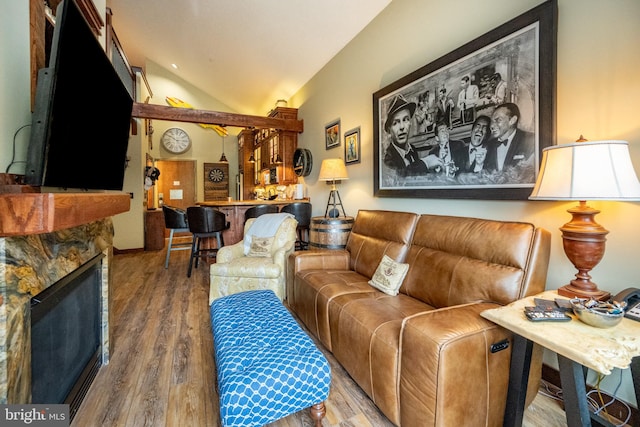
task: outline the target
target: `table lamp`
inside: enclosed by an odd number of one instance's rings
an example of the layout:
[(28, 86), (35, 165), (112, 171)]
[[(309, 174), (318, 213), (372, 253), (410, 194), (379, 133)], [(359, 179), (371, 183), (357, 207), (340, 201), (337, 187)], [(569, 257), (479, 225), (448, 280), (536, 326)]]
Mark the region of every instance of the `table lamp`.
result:
[[(332, 188), (329, 195), (327, 206), (325, 212), (325, 217), (330, 217), (334, 218), (339, 216), (339, 211), (335, 206), (341, 206), (343, 216), (346, 216), (339, 193), (336, 187), (337, 182), (348, 179), (348, 176), (345, 164), (343, 160), (339, 158), (334, 158), (332, 159), (326, 159), (322, 161), (321, 167), (319, 175), (319, 180), (324, 181), (331, 182)], [(330, 212), (329, 208), (330, 206), (333, 206)]]
[(581, 137), (577, 142), (548, 147), (543, 150), (540, 172), (529, 200), (568, 200), (579, 201), (579, 205), (567, 210), (572, 216), (572, 220), (561, 227), (564, 252), (578, 271), (570, 283), (558, 289), (558, 294), (563, 296), (601, 300), (607, 300), (610, 296), (609, 292), (600, 290), (591, 280), (589, 273), (600, 261), (604, 254), (607, 230), (595, 221), (595, 215), (601, 212), (586, 205), (586, 200), (629, 201), (640, 201), (640, 186), (629, 155), (628, 142), (612, 140), (604, 141), (586, 141)]

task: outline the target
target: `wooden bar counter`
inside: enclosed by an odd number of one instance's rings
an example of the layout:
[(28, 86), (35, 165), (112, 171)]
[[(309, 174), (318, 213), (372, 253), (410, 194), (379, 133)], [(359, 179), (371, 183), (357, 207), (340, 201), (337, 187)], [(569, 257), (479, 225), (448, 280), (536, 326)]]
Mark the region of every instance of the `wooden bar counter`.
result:
[(309, 203), (309, 199), (276, 199), (272, 200), (243, 200), (221, 201), (204, 201), (196, 203), (201, 206), (212, 206), (226, 214), (227, 220), (230, 224), (230, 228), (223, 233), (223, 236), (225, 245), (235, 244), (243, 239), (244, 229), (244, 213), (250, 208), (259, 205), (276, 205), (280, 208), (285, 205), (298, 202)]

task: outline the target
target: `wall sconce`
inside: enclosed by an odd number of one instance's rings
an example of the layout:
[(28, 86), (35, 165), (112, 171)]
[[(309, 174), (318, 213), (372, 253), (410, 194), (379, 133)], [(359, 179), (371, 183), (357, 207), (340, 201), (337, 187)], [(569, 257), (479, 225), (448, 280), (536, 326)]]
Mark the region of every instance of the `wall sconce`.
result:
[(593, 219), (600, 211), (586, 205), (586, 200), (629, 201), (640, 201), (640, 186), (629, 155), (628, 141), (600, 141), (586, 142), (582, 137), (575, 143), (547, 147), (543, 150), (540, 172), (529, 200), (570, 200), (579, 201), (579, 205), (567, 210), (572, 216), (572, 220), (561, 227), (564, 252), (578, 271), (570, 283), (558, 289), (558, 294), (568, 297), (607, 300), (610, 296), (609, 292), (599, 290), (596, 284), (592, 282), (589, 273), (600, 261), (604, 254), (607, 230)]
[[(340, 216), (340, 213), (336, 206), (341, 206), (343, 216), (346, 216), (339, 193), (336, 187), (336, 183), (338, 183), (342, 180), (347, 180), (348, 176), (345, 164), (343, 160), (339, 158), (333, 159), (326, 159), (322, 161), (319, 177), (319, 181), (324, 181), (331, 182), (332, 188), (329, 195), (327, 206), (325, 212), (325, 217), (335, 218)], [(330, 211), (329, 209), (330, 205), (334, 207)]]

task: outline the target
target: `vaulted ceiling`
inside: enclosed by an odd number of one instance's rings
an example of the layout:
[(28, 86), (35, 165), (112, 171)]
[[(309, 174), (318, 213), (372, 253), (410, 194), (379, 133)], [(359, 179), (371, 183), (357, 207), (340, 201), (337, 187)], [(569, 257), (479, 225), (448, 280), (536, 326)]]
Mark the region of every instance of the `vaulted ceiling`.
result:
[[(152, 61), (227, 105), (237, 113), (263, 115), (273, 107), (277, 99), (288, 99), (306, 83), (372, 20), (392, 1), (390, 0), (112, 0), (107, 0), (107, 6), (111, 8), (114, 28), (131, 64), (144, 68), (147, 61)], [(174, 70), (170, 64), (175, 64), (179, 67)]]

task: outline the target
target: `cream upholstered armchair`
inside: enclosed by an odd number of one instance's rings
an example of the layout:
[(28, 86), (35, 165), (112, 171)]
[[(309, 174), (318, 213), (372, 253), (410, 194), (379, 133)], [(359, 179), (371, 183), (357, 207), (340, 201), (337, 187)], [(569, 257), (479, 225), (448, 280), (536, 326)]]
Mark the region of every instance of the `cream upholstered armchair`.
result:
[(280, 300), (285, 299), (286, 260), (295, 247), (297, 222), (291, 214), (283, 213), (275, 213), (249, 219), (244, 226), (244, 239), (238, 243), (220, 248), (217, 254), (216, 262), (210, 266), (210, 289), (209, 304), (220, 297), (248, 290), (267, 289), (273, 290)]

